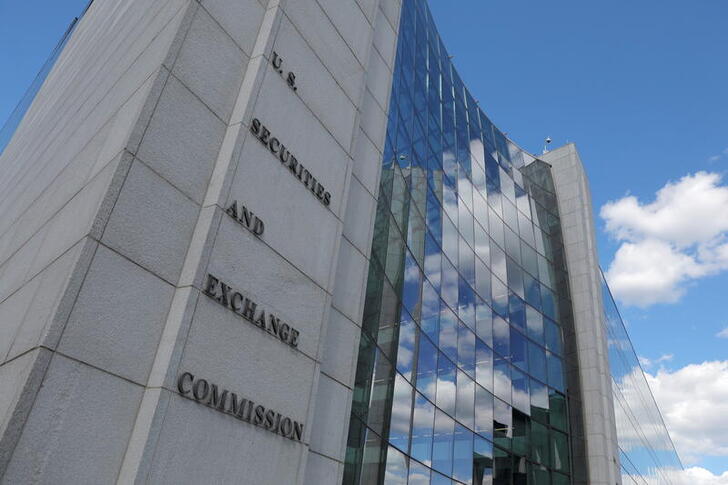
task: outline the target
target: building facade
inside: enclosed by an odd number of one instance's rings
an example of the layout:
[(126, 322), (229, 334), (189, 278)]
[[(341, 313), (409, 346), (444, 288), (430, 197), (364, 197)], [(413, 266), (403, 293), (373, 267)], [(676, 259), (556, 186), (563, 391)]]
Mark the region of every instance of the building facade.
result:
[(622, 439), (623, 412), (614, 413), (626, 371), (615, 378), (611, 337), (621, 323), (598, 266), (588, 180), (573, 144), (536, 157), (519, 148), (488, 119), (455, 71), (425, 0), (95, 0), (78, 23), (0, 157), (0, 483), (501, 484), (613, 484), (681, 465), (667, 436), (640, 446), (663, 450), (667, 458), (627, 469), (634, 448)]

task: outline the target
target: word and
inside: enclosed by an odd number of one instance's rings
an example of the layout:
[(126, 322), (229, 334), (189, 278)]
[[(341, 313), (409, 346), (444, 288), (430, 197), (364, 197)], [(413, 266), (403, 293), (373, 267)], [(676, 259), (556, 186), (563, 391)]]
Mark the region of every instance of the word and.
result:
[(178, 391), (185, 396), (190, 396), (196, 401), (220, 412), (234, 416), (238, 419), (252, 424), (295, 441), (302, 441), (304, 425), (288, 417), (245, 398), (239, 398), (237, 394), (221, 388), (205, 379), (197, 378), (188, 371), (179, 376), (177, 383)]
[(251, 122), (250, 129), (254, 136), (275, 155), (277, 155), (283, 165), (287, 166), (293, 176), (294, 176), (310, 190), (325, 206), (329, 206), (331, 201), (331, 195), (320, 182), (318, 182), (311, 172), (303, 166), (278, 138), (274, 137), (269, 129), (263, 125), (259, 119), (255, 118)]
[(257, 236), (262, 236), (265, 227), (263, 221), (252, 212), (247, 209), (245, 205), (239, 204), (237, 200), (234, 200), (226, 210), (227, 214), (250, 231)]
[(298, 345), (300, 332), (278, 318), (270, 312), (266, 313), (265, 309), (261, 308), (253, 301), (232, 288), (213, 275), (208, 274), (203, 291), (206, 295), (218, 303), (228, 308), (249, 322), (274, 336), (295, 349)]
[[(272, 54), (271, 62), (273, 66), (280, 75), (283, 76), (284, 72), (282, 68), (283, 58), (278, 55), (274, 50)], [(285, 78), (287, 84), (294, 92), (298, 90), (295, 84), (296, 76), (293, 72), (288, 72)]]

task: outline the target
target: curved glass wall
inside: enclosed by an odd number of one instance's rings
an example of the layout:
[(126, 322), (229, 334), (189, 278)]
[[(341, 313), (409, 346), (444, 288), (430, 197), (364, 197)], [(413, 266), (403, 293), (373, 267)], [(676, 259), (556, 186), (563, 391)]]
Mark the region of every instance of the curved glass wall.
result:
[(344, 484), (527, 484), (567, 484), (572, 474), (562, 328), (572, 320), (558, 214), (549, 167), (512, 144), (485, 116), (458, 76), (441, 41), (424, 0), (405, 0), (403, 6), (366, 297), (344, 476)]
[(612, 376), (615, 414), (623, 484), (679, 483), (675, 473), (682, 470), (682, 465), (645, 377), (614, 300), (602, 274), (602, 289), (604, 305), (604, 323), (608, 336), (610, 369)]

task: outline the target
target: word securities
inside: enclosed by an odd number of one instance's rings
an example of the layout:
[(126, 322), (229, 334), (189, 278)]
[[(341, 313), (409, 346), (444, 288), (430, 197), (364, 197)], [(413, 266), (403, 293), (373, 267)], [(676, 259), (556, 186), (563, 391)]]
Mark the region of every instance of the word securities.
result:
[(293, 348), (297, 348), (300, 332), (278, 318), (270, 312), (266, 315), (266, 311), (249, 298), (245, 297), (215, 276), (208, 274), (203, 291), (206, 295), (218, 303), (231, 310), (253, 324), (268, 332)]
[(302, 183), (327, 207), (330, 205), (331, 195), (322, 184), (318, 182), (311, 172), (303, 166), (278, 138), (272, 136), (271, 131), (261, 123), (260, 119), (254, 118), (251, 123), (250, 130), (258, 139), (262, 143), (275, 155), (277, 155), (283, 165), (287, 166), (293, 175)]
[(215, 384), (196, 377), (188, 371), (179, 376), (177, 383), (178, 391), (184, 396), (190, 395), (196, 401), (226, 414), (230, 414), (238, 419), (263, 428), (273, 433), (278, 434), (295, 441), (302, 441), (304, 425), (290, 418), (247, 399), (242, 398), (238, 399), (238, 395), (225, 389), (221, 389)]

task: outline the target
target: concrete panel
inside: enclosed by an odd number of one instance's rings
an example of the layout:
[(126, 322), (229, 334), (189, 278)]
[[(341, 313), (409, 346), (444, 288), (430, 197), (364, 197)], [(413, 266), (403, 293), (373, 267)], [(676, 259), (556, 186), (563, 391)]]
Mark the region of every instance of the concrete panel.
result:
[(188, 89), (181, 84), (175, 77), (171, 76), (168, 81), (139, 148), (138, 157), (169, 182), (196, 202), (201, 204), (212, 170), (212, 165), (215, 160), (224, 134), (225, 124)]
[(252, 54), (254, 45), (264, 14), (264, 7), (256, 0), (202, 0), (201, 3), (203, 7), (222, 27), (235, 41), (240, 48), (250, 57)]
[(303, 453), (306, 447), (289, 439), (274, 435), (269, 432), (175, 394), (170, 399), (150, 473), (144, 483), (162, 484), (199, 483), (230, 484), (243, 482), (248, 483), (301, 483)]
[(101, 241), (170, 283), (177, 283), (198, 214), (199, 208), (194, 202), (143, 164), (136, 161), (132, 166), (110, 217)]
[(113, 483), (126, 446), (141, 395), (141, 388), (119, 378), (56, 354), (53, 358), (43, 384), (3, 478), (5, 483), (31, 483), (46, 484), (69, 483)]
[(145, 383), (157, 348), (164, 321), (172, 299), (173, 287), (122, 256), (100, 245), (87, 275), (58, 347), (61, 353), (141, 384)]
[[(298, 349), (312, 359), (316, 358), (326, 299), (326, 293), (309, 278), (283, 259), (251, 234), (246, 234), (238, 224), (231, 220), (227, 221), (225, 215), (215, 242), (207, 272), (215, 276), (253, 300), (260, 306), (271, 310), (282, 320), (287, 322), (301, 332)], [(288, 352), (286, 346), (257, 327), (250, 328), (275, 343), (280, 352)], [(220, 309), (234, 318), (239, 327), (251, 327), (250, 323), (244, 320), (230, 310), (216, 304)]]
[(230, 117), (241, 83), (243, 73), (249, 58), (235, 43), (219, 23), (210, 16), (205, 9), (198, 9), (183, 43), (172, 70), (173, 74), (194, 93), (222, 120), (226, 122)]

